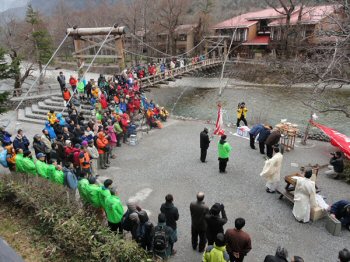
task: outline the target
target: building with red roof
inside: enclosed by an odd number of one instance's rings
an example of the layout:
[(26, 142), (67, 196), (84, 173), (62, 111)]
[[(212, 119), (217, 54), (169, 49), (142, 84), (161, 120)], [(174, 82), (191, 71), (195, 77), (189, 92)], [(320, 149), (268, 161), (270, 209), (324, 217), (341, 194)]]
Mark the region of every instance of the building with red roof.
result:
[(260, 57), (263, 55), (276, 51), (279, 44), (287, 34), (292, 39), (293, 43), (298, 39), (298, 44), (316, 44), (322, 38), (317, 38), (316, 31), (324, 28), (327, 20), (337, 12), (337, 6), (331, 5), (320, 5), (322, 6), (304, 7), (297, 6), (290, 15), (289, 21), (287, 23), (287, 15), (282, 7), (277, 9), (271, 8), (242, 14), (214, 25), (212, 28), (217, 36), (225, 37), (225, 46), (227, 46), (233, 35), (233, 42), (234, 54), (249, 58)]

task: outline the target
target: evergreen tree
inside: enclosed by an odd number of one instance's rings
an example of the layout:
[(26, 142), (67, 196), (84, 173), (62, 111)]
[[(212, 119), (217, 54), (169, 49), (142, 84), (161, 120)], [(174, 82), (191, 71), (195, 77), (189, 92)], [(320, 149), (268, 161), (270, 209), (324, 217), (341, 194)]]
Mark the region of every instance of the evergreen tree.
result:
[[(14, 74), (15, 68), (13, 64), (14, 63), (9, 64), (6, 62), (5, 57), (5, 51), (1, 46), (0, 49), (0, 80), (5, 79), (12, 78)], [(6, 108), (7, 108), (6, 103), (8, 101), (8, 97), (9, 93), (7, 92), (3, 92), (1, 93), (0, 94), (0, 114), (7, 111)]]
[[(29, 4), (27, 8), (26, 17), (26, 22), (30, 24), (32, 28), (32, 38), (35, 50), (35, 59), (39, 66), (40, 73), (41, 71), (42, 73), (43, 65), (47, 63), (51, 57), (53, 53), (53, 48), (52, 39), (50, 34), (42, 19), (40, 17), (39, 13), (33, 9), (33, 7)], [(40, 84), (43, 84), (42, 78), (40, 78)]]

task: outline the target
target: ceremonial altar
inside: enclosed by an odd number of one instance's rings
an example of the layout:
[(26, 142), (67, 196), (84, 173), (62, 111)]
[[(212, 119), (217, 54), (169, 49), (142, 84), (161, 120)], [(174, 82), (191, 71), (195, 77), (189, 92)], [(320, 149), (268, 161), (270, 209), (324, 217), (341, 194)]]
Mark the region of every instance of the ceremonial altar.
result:
[(277, 123), (276, 127), (280, 132), (281, 133), (281, 137), (280, 142), (284, 147), (286, 151), (289, 151), (294, 148), (296, 137), (299, 130), (296, 124), (294, 124), (287, 122), (282, 122), (278, 124)]

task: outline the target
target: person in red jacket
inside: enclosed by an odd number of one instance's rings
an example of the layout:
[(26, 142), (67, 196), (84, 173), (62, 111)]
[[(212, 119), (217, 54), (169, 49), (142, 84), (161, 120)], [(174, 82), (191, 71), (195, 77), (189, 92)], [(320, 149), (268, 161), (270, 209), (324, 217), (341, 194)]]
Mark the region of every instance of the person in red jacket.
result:
[(130, 121), (128, 115), (125, 113), (124, 113), (121, 118), (121, 126), (123, 130), (123, 143), (126, 143), (127, 141), (127, 131)]
[(66, 104), (67, 102), (68, 104), (69, 99), (70, 101), (71, 95), (71, 94), (69, 90), (65, 87), (64, 86), (63, 93), (63, 98)]
[(104, 132), (100, 131), (98, 134), (98, 137), (96, 141), (98, 151), (99, 155), (99, 159), (98, 162), (99, 166), (101, 169), (105, 169), (109, 167), (108, 162), (107, 164), (108, 159), (107, 155), (109, 150), (108, 145), (108, 140), (105, 135)]
[(103, 93), (102, 95), (101, 93), (100, 100), (100, 101), (102, 109), (107, 109), (108, 105), (106, 98)]
[(75, 93), (77, 85), (78, 82), (76, 78), (74, 78), (71, 74), (69, 81), (70, 84), (74, 93)]

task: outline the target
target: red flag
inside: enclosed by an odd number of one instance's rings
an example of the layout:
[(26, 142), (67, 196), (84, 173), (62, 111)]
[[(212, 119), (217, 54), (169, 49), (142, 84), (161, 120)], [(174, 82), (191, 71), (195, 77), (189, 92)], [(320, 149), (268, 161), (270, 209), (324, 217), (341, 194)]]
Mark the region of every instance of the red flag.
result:
[(310, 121), (311, 124), (317, 127), (323, 131), (330, 139), (333, 146), (340, 148), (340, 149), (345, 155), (349, 160), (350, 158), (350, 137), (348, 137), (345, 135), (333, 129), (315, 122), (314, 121)]
[(220, 104), (218, 106), (218, 114), (217, 118), (216, 125), (214, 132), (215, 135), (220, 135), (220, 136), (224, 134), (225, 132), (223, 128), (222, 130), (223, 123), (222, 112), (222, 108)]

